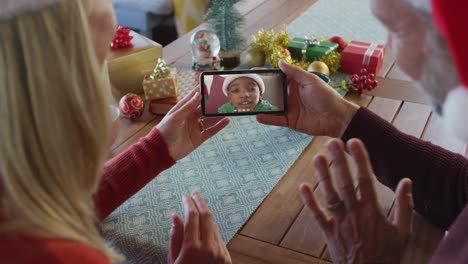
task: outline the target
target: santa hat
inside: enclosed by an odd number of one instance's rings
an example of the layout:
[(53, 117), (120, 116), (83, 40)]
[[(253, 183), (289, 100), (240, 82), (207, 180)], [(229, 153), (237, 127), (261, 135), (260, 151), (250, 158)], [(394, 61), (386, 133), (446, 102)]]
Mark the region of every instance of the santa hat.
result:
[(40, 9), (46, 6), (51, 5), (57, 3), (62, 0), (6, 0), (1, 4), (0, 13), (0, 21), (11, 19), (19, 15), (29, 12), (35, 11)]
[(245, 77), (253, 79), (258, 85), (261, 91), (261, 94), (264, 94), (265, 88), (265, 86), (263, 80), (259, 75), (255, 74), (238, 74), (234, 75), (227, 75), (224, 80), (222, 89), (223, 93), (227, 96), (228, 92), (228, 88), (231, 83), (235, 80), (239, 78)]
[(468, 123), (465, 115), (468, 115), (468, 35), (465, 29), (466, 18), (468, 9), (468, 1), (464, 0), (432, 0), (432, 11), (435, 24), (446, 41), (454, 63), (457, 69), (460, 81), (460, 85), (450, 91), (444, 104), (443, 113), (443, 118), (449, 128), (460, 138), (468, 142)]
[(421, 10), (425, 11), (429, 13), (431, 13), (431, 0), (406, 0), (407, 4), (408, 3), (419, 10)]

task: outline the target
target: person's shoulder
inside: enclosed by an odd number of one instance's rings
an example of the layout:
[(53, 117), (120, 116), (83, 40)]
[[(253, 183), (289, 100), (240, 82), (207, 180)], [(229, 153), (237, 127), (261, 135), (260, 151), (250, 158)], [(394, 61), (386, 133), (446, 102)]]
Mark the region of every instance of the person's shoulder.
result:
[(6, 237), (2, 236), (0, 239), (0, 254), (5, 263), (25, 264), (30, 263), (34, 263), (43, 264), (41, 263), (56, 264), (68, 263), (75, 264), (81, 263), (102, 264), (110, 264), (111, 262), (100, 252), (96, 249), (78, 242), (66, 240), (49, 238), (41, 238), (25, 236)]
[(224, 104), (218, 108), (218, 113), (230, 113), (234, 112), (234, 108), (232, 104), (230, 103), (226, 103)]
[(257, 110), (266, 111), (274, 111), (278, 110), (278, 108), (270, 103), (268, 100), (262, 99), (258, 105), (260, 107), (258, 107), (259, 109)]

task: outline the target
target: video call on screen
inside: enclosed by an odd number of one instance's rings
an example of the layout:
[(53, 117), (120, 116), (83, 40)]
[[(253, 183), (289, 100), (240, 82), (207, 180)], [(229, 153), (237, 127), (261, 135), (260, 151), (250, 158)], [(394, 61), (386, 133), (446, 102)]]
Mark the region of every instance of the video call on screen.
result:
[(279, 73), (241, 73), (237, 74), (205, 75), (202, 77), (204, 101), (204, 111), (205, 115), (254, 114), (261, 113), (284, 112), (285, 108), (284, 103), (284, 84), (283, 75)]

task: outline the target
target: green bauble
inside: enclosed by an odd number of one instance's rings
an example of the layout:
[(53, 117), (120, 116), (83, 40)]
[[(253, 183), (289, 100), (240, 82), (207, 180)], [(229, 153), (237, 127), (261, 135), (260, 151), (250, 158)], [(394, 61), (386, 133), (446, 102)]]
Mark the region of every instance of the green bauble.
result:
[(265, 55), (262, 51), (255, 49), (249, 49), (245, 57), (245, 63), (249, 68), (256, 67), (264, 67), (265, 61), (266, 60)]

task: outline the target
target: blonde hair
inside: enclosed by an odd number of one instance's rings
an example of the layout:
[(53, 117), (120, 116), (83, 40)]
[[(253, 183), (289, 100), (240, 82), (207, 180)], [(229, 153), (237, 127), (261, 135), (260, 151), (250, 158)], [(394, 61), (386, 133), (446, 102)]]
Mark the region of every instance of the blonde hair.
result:
[(112, 251), (101, 237), (96, 225), (97, 221), (92, 195), (97, 186), (108, 149), (111, 119), (109, 113), (110, 89), (103, 80), (88, 28), (87, 9), (91, 1), (73, 0), (63, 0), (56, 4), (0, 23), (0, 182), (1, 208), (4, 221), (0, 222), (0, 233), (21, 232), (77, 241), (97, 249), (111, 260), (119, 262), (123, 258)]

